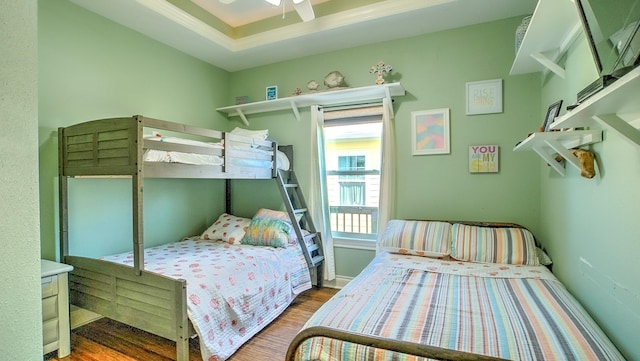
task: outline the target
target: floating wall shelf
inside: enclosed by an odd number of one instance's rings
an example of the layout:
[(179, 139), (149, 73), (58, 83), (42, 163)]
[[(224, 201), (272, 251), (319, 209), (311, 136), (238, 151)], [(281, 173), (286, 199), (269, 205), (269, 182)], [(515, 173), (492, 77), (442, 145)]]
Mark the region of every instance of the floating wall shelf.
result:
[(295, 115), (296, 119), (300, 120), (299, 108), (315, 105), (345, 105), (372, 102), (377, 100), (388, 99), (390, 104), (392, 96), (401, 96), (405, 95), (405, 91), (400, 83), (384, 83), (386, 84), (363, 87), (338, 89), (326, 91), (321, 91), (283, 98), (272, 100), (255, 102), (219, 108), (217, 110), (226, 114), (230, 117), (235, 116), (239, 116), (242, 120), (244, 124), (248, 126), (249, 122), (246, 116), (250, 114), (260, 113), (291, 109)]
[(572, 0), (539, 0), (515, 59), (510, 72), (511, 75), (523, 74), (549, 70), (564, 78), (566, 70), (556, 63), (582, 30), (575, 4)]
[(580, 164), (578, 158), (572, 154), (569, 150), (580, 146), (595, 143), (602, 141), (602, 130), (576, 130), (574, 131), (544, 132), (533, 133), (515, 146), (514, 151), (533, 150), (539, 155), (560, 174), (564, 176), (566, 172), (562, 163), (555, 160), (555, 155), (558, 154), (564, 158), (568, 163), (580, 170)]
[(633, 144), (640, 147), (640, 132), (637, 128), (637, 124), (640, 120), (640, 103), (639, 99), (640, 89), (640, 67), (637, 67), (604, 89), (584, 101), (578, 106), (557, 119), (550, 125), (550, 129), (557, 129), (581, 127), (586, 127), (594, 124), (606, 124), (626, 138)]

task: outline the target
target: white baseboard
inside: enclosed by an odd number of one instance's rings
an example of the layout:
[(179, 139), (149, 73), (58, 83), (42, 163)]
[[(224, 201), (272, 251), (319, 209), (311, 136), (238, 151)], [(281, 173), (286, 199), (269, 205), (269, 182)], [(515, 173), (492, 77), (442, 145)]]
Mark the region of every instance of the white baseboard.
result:
[(353, 279), (353, 277), (339, 276), (335, 276), (337, 277), (333, 280), (329, 281), (325, 280), (323, 283), (323, 287), (340, 289), (342, 288)]
[(70, 307), (70, 326), (72, 330), (76, 328), (97, 320), (103, 317), (102, 315), (98, 314), (82, 308), (72, 305)]

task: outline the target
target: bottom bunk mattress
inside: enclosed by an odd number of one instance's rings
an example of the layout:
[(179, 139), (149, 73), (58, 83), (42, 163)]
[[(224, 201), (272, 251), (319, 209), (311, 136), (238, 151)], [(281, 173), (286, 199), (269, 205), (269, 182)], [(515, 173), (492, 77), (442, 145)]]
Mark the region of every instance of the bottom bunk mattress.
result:
[[(204, 360), (225, 360), (244, 343), (284, 311), (297, 295), (311, 287), (311, 279), (305, 259), (300, 247), (275, 248), (271, 247), (234, 244), (218, 241), (207, 241), (196, 239), (189, 239), (145, 249), (145, 270), (176, 279), (183, 279), (187, 281), (188, 316), (199, 336), (201, 352)], [(104, 260), (133, 266), (133, 253), (128, 253), (104, 257)]]
[[(486, 264), (441, 260), (425, 257), (380, 253), (362, 272), (312, 316), (303, 329), (319, 326), (350, 332), (432, 346), (447, 350), (454, 350), (512, 360), (623, 360), (622, 356), (586, 312), (549, 270), (542, 266)], [(425, 360), (422, 358), (340, 341), (326, 337), (312, 337), (303, 342), (295, 351), (295, 360)]]

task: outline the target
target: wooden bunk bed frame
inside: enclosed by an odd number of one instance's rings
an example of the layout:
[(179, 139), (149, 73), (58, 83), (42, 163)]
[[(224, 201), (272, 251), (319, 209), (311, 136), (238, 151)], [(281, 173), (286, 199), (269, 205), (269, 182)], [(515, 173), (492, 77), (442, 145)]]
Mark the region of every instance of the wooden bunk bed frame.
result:
[[(277, 166), (277, 143), (236, 135), (229, 133), (150, 118), (138, 115), (132, 117), (95, 120), (59, 129), (59, 208), (61, 261), (74, 266), (69, 278), (70, 303), (80, 307), (176, 342), (177, 361), (189, 360), (189, 336), (196, 334), (187, 316), (186, 280), (174, 279), (144, 270), (143, 203), (143, 178), (203, 178), (227, 180), (227, 210), (229, 206), (229, 179), (273, 179), (281, 176)], [(68, 216), (68, 177), (130, 177), (132, 181), (133, 229), (133, 267), (126, 266), (92, 258), (69, 255)], [(143, 161), (143, 154), (148, 149), (223, 156), (224, 164), (220, 166), (149, 162)], [(148, 128), (206, 138), (208, 142), (223, 140), (226, 145), (224, 149), (219, 149), (144, 139), (143, 128)], [(258, 159), (273, 161), (271, 168), (254, 168), (234, 165), (235, 160), (256, 159), (256, 154), (228, 146), (233, 142), (256, 146), (267, 147), (272, 150), (272, 155)], [(280, 149), (292, 160), (292, 146), (287, 146)], [(309, 264), (310, 269), (315, 268), (318, 275), (322, 264)], [(307, 251), (305, 241), (300, 241), (303, 251)], [(321, 248), (314, 253), (322, 252)]]

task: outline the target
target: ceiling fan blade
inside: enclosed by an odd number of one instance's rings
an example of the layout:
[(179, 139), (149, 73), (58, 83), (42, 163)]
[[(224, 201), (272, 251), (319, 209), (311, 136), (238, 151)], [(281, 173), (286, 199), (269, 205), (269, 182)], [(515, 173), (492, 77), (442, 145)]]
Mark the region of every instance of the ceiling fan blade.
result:
[(301, 18), (304, 22), (307, 22), (312, 20), (315, 19), (315, 16), (312, 5), (311, 6), (310, 0), (293, 0), (293, 5), (295, 9), (298, 13)]

